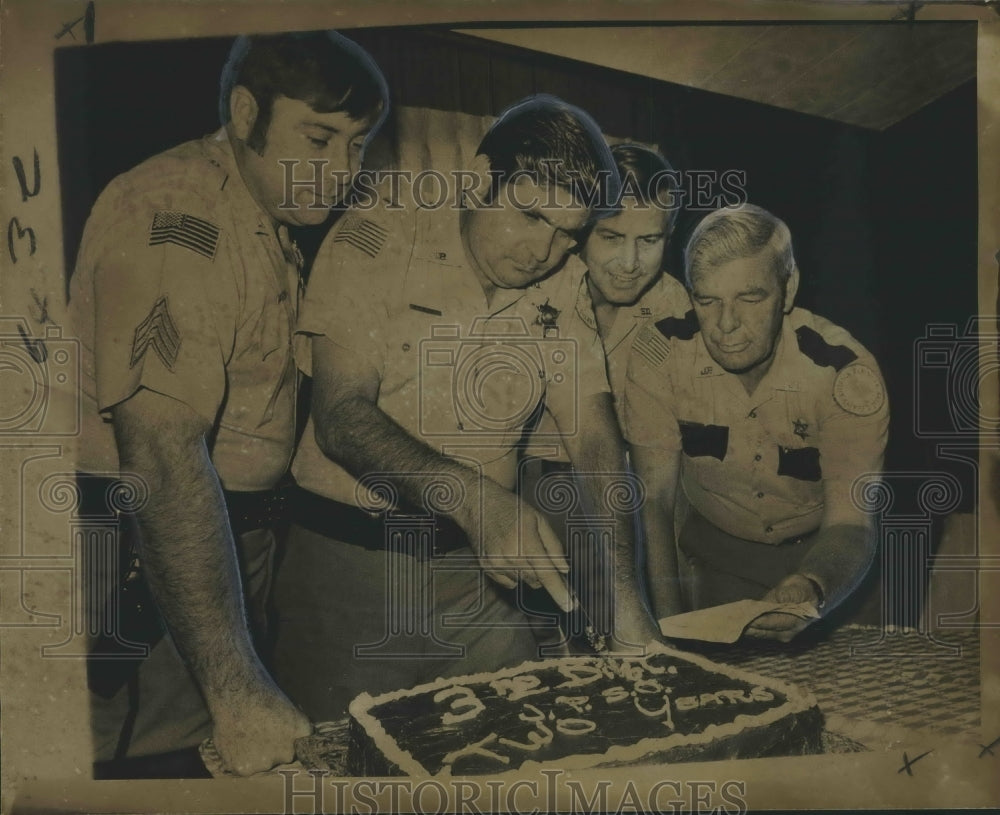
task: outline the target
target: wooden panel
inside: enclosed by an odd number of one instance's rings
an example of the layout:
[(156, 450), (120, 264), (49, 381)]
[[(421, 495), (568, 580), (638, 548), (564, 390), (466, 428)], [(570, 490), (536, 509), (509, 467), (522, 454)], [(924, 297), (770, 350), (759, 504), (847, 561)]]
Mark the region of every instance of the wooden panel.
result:
[(919, 63), (911, 63), (893, 74), (888, 74), (875, 86), (830, 115), (839, 120), (878, 130), (882, 130), (905, 118), (974, 76), (976, 69), (975, 30), (962, 28), (956, 30), (920, 57)]
[(581, 60), (669, 81), (697, 86), (747, 46), (747, 30), (753, 30), (758, 37), (767, 30), (768, 26), (657, 26), (639, 28), (621, 27), (502, 29), (462, 29), (463, 33), (534, 50)]
[(655, 94), (652, 81), (643, 83), (644, 91), (632, 100), (631, 125), (627, 132), (631, 138), (647, 143), (654, 142), (656, 129), (655, 125), (656, 113)]
[(490, 81), (490, 94), (492, 113), (496, 115), (513, 103), (535, 92), (533, 67), (521, 59), (517, 59), (493, 51), (490, 55), (491, 76)]
[(763, 102), (770, 102), (785, 88), (807, 73), (817, 64), (862, 34), (862, 28), (856, 25), (778, 26), (770, 28), (766, 35), (759, 39), (705, 80), (703, 87), (708, 90)]
[(493, 114), (491, 95), (491, 76), (490, 57), (484, 48), (458, 47), (459, 110), (480, 115)]
[(834, 118), (837, 111), (849, 104), (858, 96), (876, 87), (883, 77), (904, 71), (923, 72), (928, 70), (927, 52), (950, 34), (948, 24), (906, 26), (902, 25), (864, 26), (862, 35), (848, 42), (814, 65), (811, 70), (771, 99), (771, 103), (816, 115)]
[(617, 27), (557, 29), (468, 30), (473, 35), (584, 61), (656, 79), (699, 88), (879, 130), (908, 115), (975, 75), (975, 23), (866, 24)]
[(534, 71), (534, 81), (536, 92), (552, 94), (571, 103), (587, 109), (587, 101), (584, 93), (581, 93), (581, 80), (566, 70), (565, 66), (559, 67), (553, 67), (549, 65), (539, 65)]
[(405, 104), (442, 109), (456, 109), (460, 98), (458, 72), (453, 49), (440, 49), (436, 43), (425, 38), (415, 37), (398, 43), (401, 73), (398, 79), (401, 96), (406, 100)]

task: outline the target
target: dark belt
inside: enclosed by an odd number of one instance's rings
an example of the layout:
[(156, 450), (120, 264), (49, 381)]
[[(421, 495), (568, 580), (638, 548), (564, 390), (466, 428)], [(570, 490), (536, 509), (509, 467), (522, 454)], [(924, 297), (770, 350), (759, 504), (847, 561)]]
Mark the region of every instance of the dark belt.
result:
[[(391, 548), (417, 558), (436, 557), (470, 545), (463, 530), (453, 521), (445, 516), (410, 514), (394, 511), (387, 514), (373, 514), (355, 506), (329, 499), (296, 486), (290, 491), (291, 519), (298, 525), (318, 535), (373, 551), (384, 551)], [(420, 529), (433, 520), (434, 535), (428, 547), (424, 547), (425, 536), (406, 534), (398, 536), (390, 543), (390, 533), (393, 528), (406, 529)]]
[(238, 535), (258, 529), (273, 527), (287, 520), (289, 515), (289, 492), (293, 485), (285, 484), (269, 490), (255, 491), (223, 491), (233, 535)]

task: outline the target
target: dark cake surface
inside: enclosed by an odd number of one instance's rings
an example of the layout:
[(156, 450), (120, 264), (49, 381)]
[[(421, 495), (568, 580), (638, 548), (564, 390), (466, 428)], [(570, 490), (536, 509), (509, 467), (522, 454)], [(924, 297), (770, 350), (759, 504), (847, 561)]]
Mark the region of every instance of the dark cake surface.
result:
[(445, 679), (409, 690), (373, 697), (363, 694), (351, 704), (354, 771), (360, 774), (463, 775), (503, 773), (533, 764), (573, 768), (664, 761), (816, 752), (822, 722), (813, 699), (780, 682), (766, 680), (663, 647), (642, 658), (581, 657), (528, 663), (500, 672)]

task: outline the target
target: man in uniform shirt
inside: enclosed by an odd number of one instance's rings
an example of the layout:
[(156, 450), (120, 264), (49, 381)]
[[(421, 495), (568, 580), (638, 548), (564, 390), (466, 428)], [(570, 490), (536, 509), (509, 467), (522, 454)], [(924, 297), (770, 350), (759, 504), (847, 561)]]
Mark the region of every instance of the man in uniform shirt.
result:
[[(619, 422), (623, 402), (629, 351), (641, 328), (654, 319), (685, 314), (691, 307), (685, 286), (664, 270), (664, 255), (676, 218), (673, 170), (662, 154), (637, 144), (620, 144), (610, 147), (622, 184), (620, 207), (611, 215), (594, 224), (579, 254), (587, 267), (577, 302), (578, 317), (598, 332), (605, 353), (608, 376)], [(521, 492), (531, 500), (547, 492), (541, 478), (559, 473), (562, 480), (572, 472), (565, 452), (552, 446), (555, 435), (550, 416), (546, 414), (525, 454), (530, 459), (522, 465)], [(571, 638), (585, 636), (589, 627), (607, 636), (611, 620), (603, 619), (600, 610), (610, 608), (607, 552), (598, 558), (572, 564), (583, 571), (575, 576), (573, 583), (588, 586), (590, 596), (582, 599), (591, 612), (564, 620)], [(545, 595), (531, 595), (531, 601), (540, 610), (554, 611)], [(547, 515), (553, 526), (564, 520), (564, 511)]]
[[(692, 562), (692, 606), (699, 608), (750, 598), (834, 608), (856, 586), (872, 561), (874, 542), (870, 518), (852, 499), (852, 484), (860, 475), (879, 472), (887, 436), (888, 410), (884, 384), (874, 358), (846, 331), (793, 304), (800, 278), (787, 225), (765, 210), (749, 205), (713, 212), (697, 226), (685, 250), (685, 270), (694, 310), (683, 319), (667, 318), (647, 327), (634, 343), (626, 389), (625, 421), (635, 465), (646, 486), (647, 567), (656, 617), (664, 618), (682, 610), (673, 518), (679, 486), (690, 507), (676, 546)], [(812, 621), (776, 612), (755, 620), (749, 634), (788, 641)]]
[[(255, 649), (254, 636), (261, 637), (273, 561), (274, 538), (267, 526), (271, 491), (287, 468), (293, 449), (297, 373), (292, 354), (301, 258), (288, 236), (288, 227), (322, 224), (331, 206), (345, 199), (369, 135), (385, 115), (388, 102), (385, 80), (369, 56), (354, 43), (331, 31), (237, 39), (223, 72), (220, 108), (224, 129), (154, 157), (110, 182), (95, 205), (87, 223), (72, 284), (71, 305), (84, 350), (85, 429), (77, 468), (84, 474), (133, 474), (147, 483), (149, 499), (138, 514), (140, 563), (170, 637), (149, 637), (150, 653), (124, 687), (107, 687), (92, 696), (95, 756), (99, 760), (161, 753), (196, 744), (209, 734), (228, 770), (246, 775), (292, 759), (294, 739), (309, 732), (309, 723), (276, 686)], [(329, 177), (288, 188), (283, 159), (315, 170), (321, 160)]]
[[(462, 208), (419, 209), (383, 201), (375, 208), (349, 212), (320, 249), (307, 292), (299, 331), (311, 336), (313, 390), (312, 415), (292, 470), (304, 493), (275, 591), (279, 625), (275, 664), (282, 687), (315, 719), (342, 716), (354, 695), (403, 689), (439, 676), (486, 671), (539, 656), (528, 618), (496, 586), (512, 591), (520, 581), (545, 588), (565, 610), (572, 606), (564, 581), (567, 565), (559, 540), (538, 514), (514, 495), (518, 443), (528, 420), (543, 400), (574, 463), (591, 472), (621, 473), (624, 447), (613, 414), (599, 336), (576, 316), (575, 304), (584, 268), (570, 252), (596, 209), (615, 199), (618, 181), (608, 149), (590, 116), (552, 97), (531, 97), (505, 111), (480, 143)], [(643, 644), (657, 635), (638, 599), (630, 531), (623, 521), (617, 523), (622, 638)], [(436, 509), (434, 552), (392, 537), (394, 523), (421, 525), (421, 514)], [(610, 475), (588, 494), (595, 512), (603, 511)], [(379, 519), (372, 492), (390, 496), (394, 511)]]
[(587, 267), (587, 289), (605, 351), (610, 385), (619, 411), (623, 397), (629, 353), (632, 343), (642, 327), (654, 317), (681, 316), (690, 309), (690, 300), (682, 284), (663, 269), (664, 255), (676, 218), (671, 165), (659, 153), (639, 145), (619, 144), (610, 148), (623, 184), (621, 211), (595, 224), (580, 254)]

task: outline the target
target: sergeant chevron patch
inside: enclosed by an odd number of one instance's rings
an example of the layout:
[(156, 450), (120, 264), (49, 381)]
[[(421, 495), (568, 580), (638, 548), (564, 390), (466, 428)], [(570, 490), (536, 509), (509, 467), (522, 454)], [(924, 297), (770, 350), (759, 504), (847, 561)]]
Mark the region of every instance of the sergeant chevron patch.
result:
[(147, 317), (135, 328), (130, 364), (130, 368), (135, 366), (145, 355), (147, 350), (151, 347), (168, 370), (172, 370), (178, 356), (181, 340), (179, 333), (169, 311), (167, 298), (165, 296), (157, 300)]
[(170, 243), (189, 249), (210, 259), (214, 259), (220, 233), (219, 227), (209, 221), (176, 211), (160, 211), (155, 213), (150, 230), (149, 246), (153, 246)]
[(647, 325), (641, 329), (633, 344), (633, 351), (639, 354), (653, 367), (658, 367), (665, 363), (670, 354), (670, 343), (656, 328)]
[(346, 243), (374, 258), (379, 254), (389, 233), (380, 225), (357, 214), (352, 214), (345, 217), (343, 224), (337, 231), (333, 239), (333, 243)]

